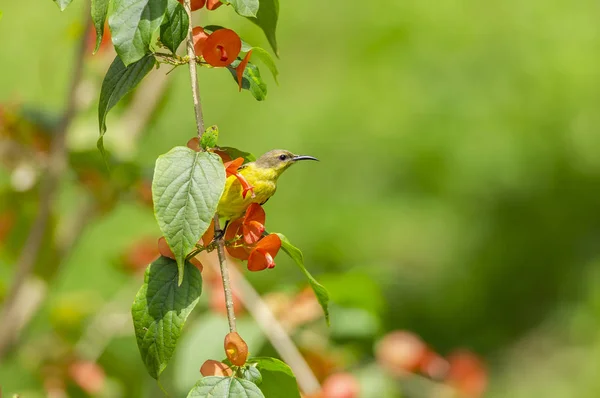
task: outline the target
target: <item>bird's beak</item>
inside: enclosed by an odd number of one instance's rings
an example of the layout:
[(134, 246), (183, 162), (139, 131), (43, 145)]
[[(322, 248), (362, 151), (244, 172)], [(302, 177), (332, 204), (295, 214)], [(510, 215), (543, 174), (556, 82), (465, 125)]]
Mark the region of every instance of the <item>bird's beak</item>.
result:
[(293, 157), (294, 162), (295, 161), (304, 160), (311, 160), (318, 161), (318, 159), (314, 157), (310, 156), (301, 155), (297, 155)]

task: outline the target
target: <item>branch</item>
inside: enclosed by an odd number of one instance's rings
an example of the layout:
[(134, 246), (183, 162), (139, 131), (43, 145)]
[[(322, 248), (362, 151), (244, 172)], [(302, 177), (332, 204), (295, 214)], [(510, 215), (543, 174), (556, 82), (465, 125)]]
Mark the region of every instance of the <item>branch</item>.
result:
[(187, 51), (189, 60), (188, 61), (190, 73), (191, 86), (195, 113), (198, 139), (200, 140), (205, 129), (204, 126), (199, 89), (196, 67), (196, 57), (193, 40), (191, 5), (191, 0), (184, 0), (184, 8), (188, 16), (189, 21), (188, 28)]
[(0, 338), (0, 359), (15, 337), (15, 329), (8, 326), (12, 324), (11, 320), (17, 316), (19, 298), (38, 258), (56, 195), (57, 188), (66, 164), (66, 134), (76, 112), (76, 92), (82, 77), (84, 58), (86, 50), (88, 33), (91, 28), (91, 20), (88, 4), (84, 11), (86, 16), (85, 29), (80, 38), (79, 44), (76, 50), (75, 57), (67, 99), (66, 107), (59, 126), (52, 140), (48, 167), (41, 181), (39, 197), (39, 211), (33, 223), (20, 255), (15, 265), (16, 273), (0, 314)]
[(232, 290), (225, 254), (223, 232), (220, 227), (220, 223), (218, 214), (215, 214), (214, 219), (214, 230), (217, 243), (217, 249), (221, 274), (225, 297), (225, 301), (230, 332), (236, 332), (236, 322)]

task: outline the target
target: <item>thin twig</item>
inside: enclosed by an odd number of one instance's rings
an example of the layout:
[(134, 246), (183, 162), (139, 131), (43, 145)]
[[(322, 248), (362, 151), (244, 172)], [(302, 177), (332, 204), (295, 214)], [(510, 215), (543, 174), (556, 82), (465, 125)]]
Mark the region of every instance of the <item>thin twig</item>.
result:
[(217, 249), (221, 274), (223, 285), (229, 328), (230, 332), (236, 332), (236, 322), (232, 290), (225, 254), (223, 234), (221, 228), (218, 214), (215, 214), (214, 219), (214, 229), (217, 242)]
[(252, 286), (238, 270), (232, 267), (231, 272), (236, 283), (236, 287), (240, 289), (240, 299), (243, 305), (253, 317), (263, 332), (284, 361), (290, 366), (294, 373), (301, 390), (306, 394), (312, 394), (320, 391), (320, 385), (316, 377), (301, 354), (281, 323), (277, 320), (268, 306)]
[(190, 73), (191, 86), (193, 98), (198, 138), (200, 141), (205, 129), (203, 119), (197, 74), (196, 67), (196, 57), (193, 40), (191, 5), (191, 0), (184, 0), (184, 8), (188, 16), (189, 21), (188, 28), (187, 51), (189, 60), (188, 61)]
[(68, 92), (66, 106), (59, 126), (52, 140), (48, 167), (45, 174), (41, 180), (41, 184), (39, 196), (39, 211), (31, 226), (30, 231), (15, 267), (16, 273), (4, 303), (0, 317), (0, 359), (15, 337), (15, 329), (8, 326), (18, 310), (18, 298), (38, 258), (54, 203), (59, 182), (66, 165), (66, 134), (76, 112), (76, 92), (82, 76), (85, 52), (86, 52), (88, 32), (91, 28), (91, 20), (88, 4), (84, 11), (86, 16), (85, 29), (81, 36), (75, 55), (75, 59)]

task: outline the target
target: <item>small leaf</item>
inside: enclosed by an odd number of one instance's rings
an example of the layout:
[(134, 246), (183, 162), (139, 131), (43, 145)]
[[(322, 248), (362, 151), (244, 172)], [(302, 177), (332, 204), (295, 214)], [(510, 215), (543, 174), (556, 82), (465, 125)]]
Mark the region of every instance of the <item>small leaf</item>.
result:
[(141, 80), (151, 71), (155, 64), (155, 60), (152, 55), (148, 54), (137, 62), (126, 67), (118, 56), (114, 60), (107, 72), (102, 84), (99, 102), (98, 112), (100, 136), (97, 144), (100, 151), (104, 154), (103, 141), (103, 137), (106, 131), (106, 117), (111, 108), (125, 95), (138, 85)]
[(289, 240), (281, 233), (277, 233), (281, 240), (282, 244), (281, 248), (289, 255), (300, 268), (307, 278), (311, 287), (316, 295), (318, 301), (324, 312), (327, 324), (329, 325), (329, 312), (328, 307), (329, 299), (329, 295), (325, 287), (318, 283), (305, 267), (304, 265), (302, 252), (298, 248), (291, 244)]
[(242, 370), (242, 378), (251, 382), (259, 386), (262, 382), (262, 376), (260, 372), (255, 365), (251, 365), (244, 367)]
[(54, 0), (54, 1), (59, 7), (61, 11), (64, 11), (67, 7), (73, 1), (71, 0)]
[(252, 55), (257, 57), (265, 64), (272, 74), (274, 79), (277, 84), (279, 84), (277, 78), (279, 73), (273, 58), (271, 56), (265, 49), (258, 47), (252, 47)]
[[(261, 101), (266, 99), (267, 91), (266, 83), (262, 79), (258, 68), (252, 63), (248, 62), (243, 74), (242, 88), (250, 91), (256, 100)], [(241, 59), (236, 59), (231, 65), (227, 66), (237, 85), (238, 83), (237, 76), (235, 68), (241, 63)]]
[(144, 283), (135, 298), (132, 308), (132, 315), (137, 343), (144, 363), (148, 372), (153, 378), (157, 379), (166, 367), (174, 351), (186, 319), (199, 300), (202, 287), (202, 281), (200, 273), (197, 268), (189, 262), (185, 262), (186, 276), (179, 287), (177, 282), (178, 270), (175, 261), (166, 257), (160, 257), (148, 267), (145, 274)]
[(244, 163), (252, 162), (256, 160), (256, 157), (251, 153), (243, 151), (233, 147), (219, 147), (219, 149), (224, 151), (228, 153), (232, 160), (241, 157), (244, 159)]
[(219, 134), (218, 127), (215, 125), (208, 127), (205, 131), (202, 136), (201, 143), (200, 142), (201, 146), (205, 151), (207, 148), (212, 148), (216, 146)]
[(186, 147), (179, 146), (159, 157), (156, 162), (152, 187), (152, 193), (154, 205), (154, 212), (160, 228), (167, 242), (175, 255), (180, 272), (179, 283), (182, 281), (185, 256), (190, 253), (209, 226), (216, 211), (217, 205), (224, 189), (225, 181), (225, 170), (219, 155), (207, 152), (196, 152)]
[(272, 398), (301, 398), (296, 379), (290, 367), (286, 364), (278, 359), (265, 357), (250, 358), (248, 363), (255, 364), (262, 377), (260, 388), (265, 397)]
[(276, 29), (278, 20), (279, 8), (279, 0), (260, 0), (260, 8), (255, 18), (248, 18), (253, 22), (259, 26), (264, 32), (273, 50), (278, 57), (279, 55), (276, 37)]
[(174, 54), (182, 41), (186, 38), (188, 31), (189, 18), (183, 6), (176, 0), (168, 0), (167, 7), (165, 14), (164, 20), (160, 28), (160, 41), (169, 48)]
[(112, 41), (117, 53), (121, 58), (124, 64), (128, 65), (139, 60), (148, 53), (153, 34), (158, 30), (162, 22), (165, 12), (167, 4), (167, 0), (114, 0), (109, 22), (112, 35)]
[(238, 14), (245, 17), (256, 17), (259, 10), (259, 0), (229, 0), (225, 3), (229, 3)]
[(250, 381), (233, 377), (228, 377), (210, 376), (201, 378), (187, 396), (187, 398), (263, 398), (265, 397), (259, 388)]
[(96, 33), (96, 41), (95, 45), (94, 54), (98, 51), (103, 38), (105, 23), (108, 11), (109, 4), (110, 0), (92, 0), (91, 5), (91, 14), (95, 29)]

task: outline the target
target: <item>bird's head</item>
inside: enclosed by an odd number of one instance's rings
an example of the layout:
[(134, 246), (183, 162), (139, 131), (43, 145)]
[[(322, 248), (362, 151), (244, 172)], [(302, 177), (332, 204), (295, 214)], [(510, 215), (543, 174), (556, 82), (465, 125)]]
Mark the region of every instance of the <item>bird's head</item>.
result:
[(264, 154), (255, 161), (255, 165), (260, 168), (264, 168), (273, 170), (279, 175), (294, 163), (301, 160), (319, 160), (311, 156), (304, 156), (296, 155), (286, 150), (275, 149), (277, 150), (272, 150)]

